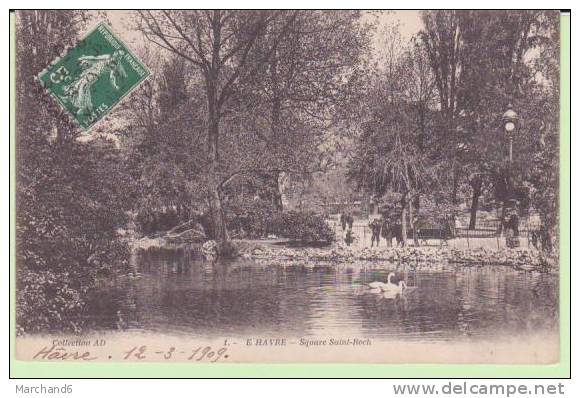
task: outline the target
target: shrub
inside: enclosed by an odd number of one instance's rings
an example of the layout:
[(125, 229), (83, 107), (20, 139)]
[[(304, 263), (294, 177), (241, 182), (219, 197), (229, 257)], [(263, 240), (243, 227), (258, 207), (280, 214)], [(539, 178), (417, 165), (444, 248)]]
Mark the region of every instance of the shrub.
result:
[(272, 232), (270, 226), (273, 218), (276, 212), (273, 205), (268, 201), (258, 199), (249, 201), (236, 200), (229, 202), (224, 206), (228, 231), (232, 237), (254, 239), (265, 237)]
[(335, 238), (332, 230), (326, 222), (323, 216), (311, 212), (277, 211), (269, 201), (258, 199), (244, 202), (240, 200), (230, 202), (225, 206), (228, 231), (232, 237), (254, 239), (262, 238), (271, 234), (294, 241), (328, 243), (332, 242)]
[[(31, 161), (22, 164), (28, 166), (17, 186), (16, 258), (17, 262), (16, 278), (17, 286), (16, 291), (17, 329), (19, 333), (28, 333), (54, 331), (69, 332), (82, 332), (94, 317), (86, 316), (93, 294), (101, 283), (109, 277), (126, 272), (129, 255), (127, 244), (117, 236), (117, 229), (126, 226), (124, 206), (128, 202), (124, 196), (127, 186), (119, 162), (110, 161), (106, 156), (112, 156), (109, 148), (102, 150), (86, 145), (74, 144), (66, 148), (53, 148), (47, 144), (43, 147), (51, 156), (42, 156), (42, 168)], [(115, 308), (109, 307), (105, 316), (112, 316), (115, 312)], [(66, 155), (52, 156), (57, 150), (65, 151)], [(27, 179), (42, 181), (37, 184), (26, 184)], [(43, 152), (39, 151), (38, 162)]]
[(143, 235), (150, 235), (155, 233), (169, 230), (189, 220), (190, 216), (189, 212), (184, 208), (172, 206), (157, 209), (153, 208), (145, 208), (140, 210), (135, 219), (137, 226)]
[(335, 238), (334, 233), (322, 216), (314, 213), (306, 212), (285, 211), (277, 213), (272, 219), (271, 224), (271, 231), (277, 235), (294, 241), (309, 242), (316, 242), (331, 243)]
[[(87, 308), (93, 305), (92, 301), (103, 299), (98, 293), (102, 281), (106, 281), (108, 277), (124, 271), (127, 266), (128, 249), (126, 245), (120, 242), (100, 242), (98, 246), (103, 251), (85, 258), (90, 252), (91, 244), (76, 245), (75, 257), (67, 256), (63, 267), (51, 266), (44, 269), (30, 268), (24, 264), (30, 259), (23, 258), (17, 272), (17, 334), (41, 332), (80, 332), (92, 326), (103, 326), (94, 324), (99, 315), (110, 319), (117, 309), (110, 306), (104, 309), (104, 314), (87, 314)], [(51, 245), (54, 250), (64, 251), (71, 240), (67, 240)], [(51, 263), (53, 259), (44, 256), (40, 261)]]

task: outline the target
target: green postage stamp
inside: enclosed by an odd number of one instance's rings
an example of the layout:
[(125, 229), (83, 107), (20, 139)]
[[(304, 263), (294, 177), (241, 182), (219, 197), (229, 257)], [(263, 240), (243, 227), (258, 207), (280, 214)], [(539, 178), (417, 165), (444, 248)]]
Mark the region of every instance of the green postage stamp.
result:
[(42, 83), (64, 108), (68, 110), (83, 130), (87, 131), (112, 110), (119, 101), (137, 87), (145, 79), (150, 75), (150, 71), (128, 48), (120, 39), (116, 37), (105, 23), (101, 22), (94, 29), (63, 57), (58, 59), (40, 74), (39, 78)]

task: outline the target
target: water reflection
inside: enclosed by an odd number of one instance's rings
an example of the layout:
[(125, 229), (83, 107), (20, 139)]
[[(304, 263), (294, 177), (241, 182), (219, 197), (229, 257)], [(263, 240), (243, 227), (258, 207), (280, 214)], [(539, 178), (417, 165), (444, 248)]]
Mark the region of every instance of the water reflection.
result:
[[(444, 269), (399, 267), (379, 270), (368, 267), (336, 267), (329, 264), (310, 267), (299, 265), (288, 267), (258, 265), (248, 260), (219, 262), (213, 266), (197, 260), (186, 252), (157, 251), (140, 253), (135, 259), (135, 272), (117, 283), (116, 288), (102, 294), (106, 303), (115, 302), (120, 311), (107, 324), (117, 328), (200, 336), (273, 336), (344, 335), (438, 341), (465, 338), (489, 338), (557, 330), (558, 289), (556, 276), (521, 272), (503, 267), (450, 268)], [(410, 288), (403, 293), (392, 296), (370, 293), (365, 285), (376, 280), (386, 281), (389, 271), (395, 272), (394, 284), (403, 279)]]

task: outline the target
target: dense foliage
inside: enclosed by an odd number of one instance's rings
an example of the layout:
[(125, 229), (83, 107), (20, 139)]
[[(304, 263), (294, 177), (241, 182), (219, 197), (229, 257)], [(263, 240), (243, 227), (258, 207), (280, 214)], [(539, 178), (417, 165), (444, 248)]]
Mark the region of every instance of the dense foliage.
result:
[(334, 239), (334, 233), (322, 216), (311, 212), (287, 211), (280, 211), (269, 201), (259, 200), (228, 202), (225, 207), (228, 229), (234, 238), (255, 239), (264, 238), (271, 236), (297, 241), (315, 243), (331, 243)]
[[(123, 270), (127, 264), (128, 254), (127, 246), (117, 237), (117, 229), (125, 227), (127, 196), (133, 186), (124, 171), (123, 161), (114, 144), (103, 140), (87, 143), (76, 141), (80, 129), (68, 121), (53, 99), (48, 98), (34, 77), (62, 51), (62, 47), (75, 41), (76, 28), (85, 21), (84, 15), (75, 12), (23, 11), (18, 14), (17, 25), (18, 54), (17, 119), (17, 186), (16, 190), (17, 286), (17, 329), (19, 333), (53, 330), (58, 331), (81, 331), (90, 318), (78, 316), (87, 309), (89, 298), (98, 284)], [(113, 316), (115, 309), (110, 307), (104, 316)]]
[(335, 237), (334, 233), (326, 221), (322, 216), (312, 213), (304, 212), (286, 211), (275, 214), (272, 220), (271, 225), (272, 232), (278, 236), (290, 239), (289, 240), (312, 243), (330, 243), (334, 241)]
[[(555, 246), (547, 243), (557, 237), (558, 137), (559, 76), (558, 57), (558, 13), (549, 11), (446, 11), (422, 11), (423, 29), (408, 44), (390, 27), (382, 33), (390, 48), (379, 61), (377, 73), (368, 77), (368, 95), (362, 99), (358, 110), (361, 116), (355, 141), (355, 149), (349, 164), (349, 175), (361, 188), (377, 197), (395, 194), (401, 217), (412, 219), (422, 199), (449, 208), (453, 214), (467, 206), (470, 213), (469, 227), (474, 229), (481, 198), (496, 208), (500, 217), (514, 205), (523, 217), (531, 211), (540, 214), (546, 252)], [(514, 155), (509, 159), (510, 138), (506, 134), (502, 117), (510, 104), (520, 116), (512, 138)]]
[(248, 238), (252, 239), (265, 237), (272, 233), (272, 220), (278, 210), (268, 201), (258, 199), (256, 200), (237, 200), (228, 202), (225, 206), (225, 211), (228, 230), (233, 238)]
[[(213, 224), (210, 235), (223, 247), (230, 238), (223, 204), (232, 186), (237, 180), (254, 176), (268, 176), (272, 186), (279, 190), (278, 178), (282, 172), (309, 173), (320, 169), (321, 158), (318, 150), (326, 129), (333, 119), (342, 115), (333, 108), (348, 100), (357, 87), (360, 62), (368, 48), (368, 30), (360, 23), (361, 13), (357, 11), (312, 11), (280, 10), (240, 11), (220, 10), (192, 11), (140, 11), (135, 21), (144, 37), (156, 45), (151, 48), (169, 59), (167, 65), (159, 67), (162, 78), (155, 82), (149, 99), (155, 115), (144, 127), (143, 135), (159, 142), (166, 126), (170, 135), (179, 138), (169, 145), (157, 147), (152, 155), (147, 145), (140, 145), (146, 156), (163, 159), (178, 186), (185, 180), (183, 192), (207, 215)], [(185, 91), (187, 100), (181, 102), (181, 112), (174, 113), (170, 120), (157, 112), (169, 102), (180, 100)], [(279, 194), (274, 196), (279, 210), (281, 205)], [(185, 82), (176, 88), (171, 82)], [(181, 157), (182, 151), (188, 151), (189, 157)]]
[(190, 220), (192, 216), (188, 210), (188, 209), (181, 207), (168, 207), (155, 209), (145, 208), (140, 210), (135, 217), (136, 225), (138, 232), (146, 236), (161, 232), (167, 231), (184, 223)]

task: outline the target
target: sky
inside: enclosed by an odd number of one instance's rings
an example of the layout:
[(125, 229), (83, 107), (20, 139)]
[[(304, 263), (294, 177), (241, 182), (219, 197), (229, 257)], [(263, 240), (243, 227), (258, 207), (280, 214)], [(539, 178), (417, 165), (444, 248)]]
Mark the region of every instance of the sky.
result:
[[(384, 26), (390, 24), (394, 24), (399, 23), (400, 27), (399, 31), (402, 37), (405, 41), (409, 40), (413, 35), (419, 32), (423, 26), (420, 16), (420, 11), (412, 10), (404, 10), (400, 11), (392, 11), (382, 12), (379, 17), (379, 26)], [(377, 32), (381, 32), (379, 28)]]

